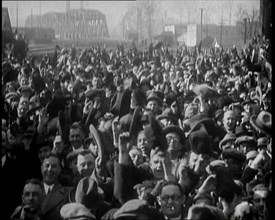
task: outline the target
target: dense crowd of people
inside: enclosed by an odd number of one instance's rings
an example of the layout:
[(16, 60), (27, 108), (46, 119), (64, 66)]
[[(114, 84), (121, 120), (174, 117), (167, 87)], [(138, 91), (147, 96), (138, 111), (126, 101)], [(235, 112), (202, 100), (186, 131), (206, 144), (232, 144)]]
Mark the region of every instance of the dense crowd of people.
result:
[(263, 36), (255, 35), (251, 42), (240, 50), (235, 47), (225, 49), (220, 47), (206, 50), (199, 47), (189, 48), (183, 45), (174, 51), (160, 42), (156, 45), (150, 44), (147, 50), (141, 51), (133, 44), (128, 50), (121, 44), (114, 49), (93, 45), (78, 52), (74, 46), (67, 48), (56, 47), (53, 55), (33, 56), (35, 55), (2, 57), (2, 159), (1, 216), (5, 219), (17, 220), (30, 219), (50, 220), (67, 219), (243, 219), (259, 220), (271, 219), (272, 175), (272, 138), (271, 134), (272, 120), (272, 106), (271, 97), (272, 87), (271, 42)]

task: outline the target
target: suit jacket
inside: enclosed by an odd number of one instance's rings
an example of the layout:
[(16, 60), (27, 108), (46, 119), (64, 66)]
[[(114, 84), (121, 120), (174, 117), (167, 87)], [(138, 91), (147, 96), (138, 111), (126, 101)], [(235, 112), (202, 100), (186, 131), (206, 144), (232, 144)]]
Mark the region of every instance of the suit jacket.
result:
[(42, 213), (45, 217), (45, 219), (50, 220), (62, 220), (61, 216), (60, 215), (60, 210), (64, 204), (68, 203), (69, 202), (68, 199), (69, 188), (63, 187), (60, 183), (56, 183), (58, 184), (55, 184), (51, 192), (48, 194), (46, 196), (42, 206)]

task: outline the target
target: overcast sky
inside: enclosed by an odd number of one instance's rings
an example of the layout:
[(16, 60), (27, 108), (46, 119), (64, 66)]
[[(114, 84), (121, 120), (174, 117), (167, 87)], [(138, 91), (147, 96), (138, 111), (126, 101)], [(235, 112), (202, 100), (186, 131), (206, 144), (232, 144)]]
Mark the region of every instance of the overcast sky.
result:
[[(237, 17), (237, 10), (240, 6), (247, 9), (249, 11), (254, 8), (259, 10), (260, 4), (260, 0), (214, 0), (216, 1), (210, 0), (160, 0), (162, 1), (154, 0), (159, 2), (162, 14), (164, 15), (166, 10), (166, 21), (170, 23), (177, 22), (189, 22), (187, 21), (198, 23), (200, 22), (200, 11), (203, 7), (203, 23), (211, 23), (218, 24), (220, 21), (223, 14), (224, 23), (233, 25), (236, 23)], [(30, 15), (32, 10), (33, 15), (44, 14), (48, 12), (65, 12), (66, 6), (66, 1), (2, 1), (2, 7), (8, 7), (12, 26), (16, 26), (16, 8), (18, 4), (18, 27), (24, 27), (26, 17)], [(121, 20), (127, 11), (129, 7), (135, 4), (135, 1), (84, 1), (84, 8), (89, 9), (95, 9), (100, 11), (106, 15), (109, 32), (113, 37), (119, 37), (121, 33)], [(71, 9), (80, 9), (80, 1), (70, 1)]]

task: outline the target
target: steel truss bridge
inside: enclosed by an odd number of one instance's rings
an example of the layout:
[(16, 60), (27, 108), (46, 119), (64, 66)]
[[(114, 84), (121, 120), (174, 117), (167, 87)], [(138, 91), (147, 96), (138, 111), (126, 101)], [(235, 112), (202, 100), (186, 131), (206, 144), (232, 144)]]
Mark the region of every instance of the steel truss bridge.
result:
[(58, 39), (70, 40), (81, 39), (104, 38), (108, 38), (109, 34), (107, 26), (106, 17), (104, 14), (99, 11), (95, 10), (79, 9), (81, 10), (75, 9), (69, 11), (65, 13), (59, 13), (53, 12), (47, 13), (41, 16), (37, 15), (33, 16), (33, 15), (27, 17), (25, 26), (28, 27), (53, 28), (55, 31), (55, 37)]

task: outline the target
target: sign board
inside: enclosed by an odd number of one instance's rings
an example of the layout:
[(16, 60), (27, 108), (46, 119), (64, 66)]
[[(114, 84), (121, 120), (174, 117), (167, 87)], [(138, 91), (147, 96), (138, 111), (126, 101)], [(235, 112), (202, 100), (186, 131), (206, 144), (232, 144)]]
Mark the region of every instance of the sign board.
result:
[(164, 27), (164, 31), (167, 32), (173, 32), (171, 33), (175, 34), (175, 25), (168, 25)]
[(196, 24), (191, 24), (187, 26), (186, 43), (185, 41), (186, 45), (186, 46), (191, 47), (197, 46), (196, 45), (197, 41), (196, 36), (197, 28)]

